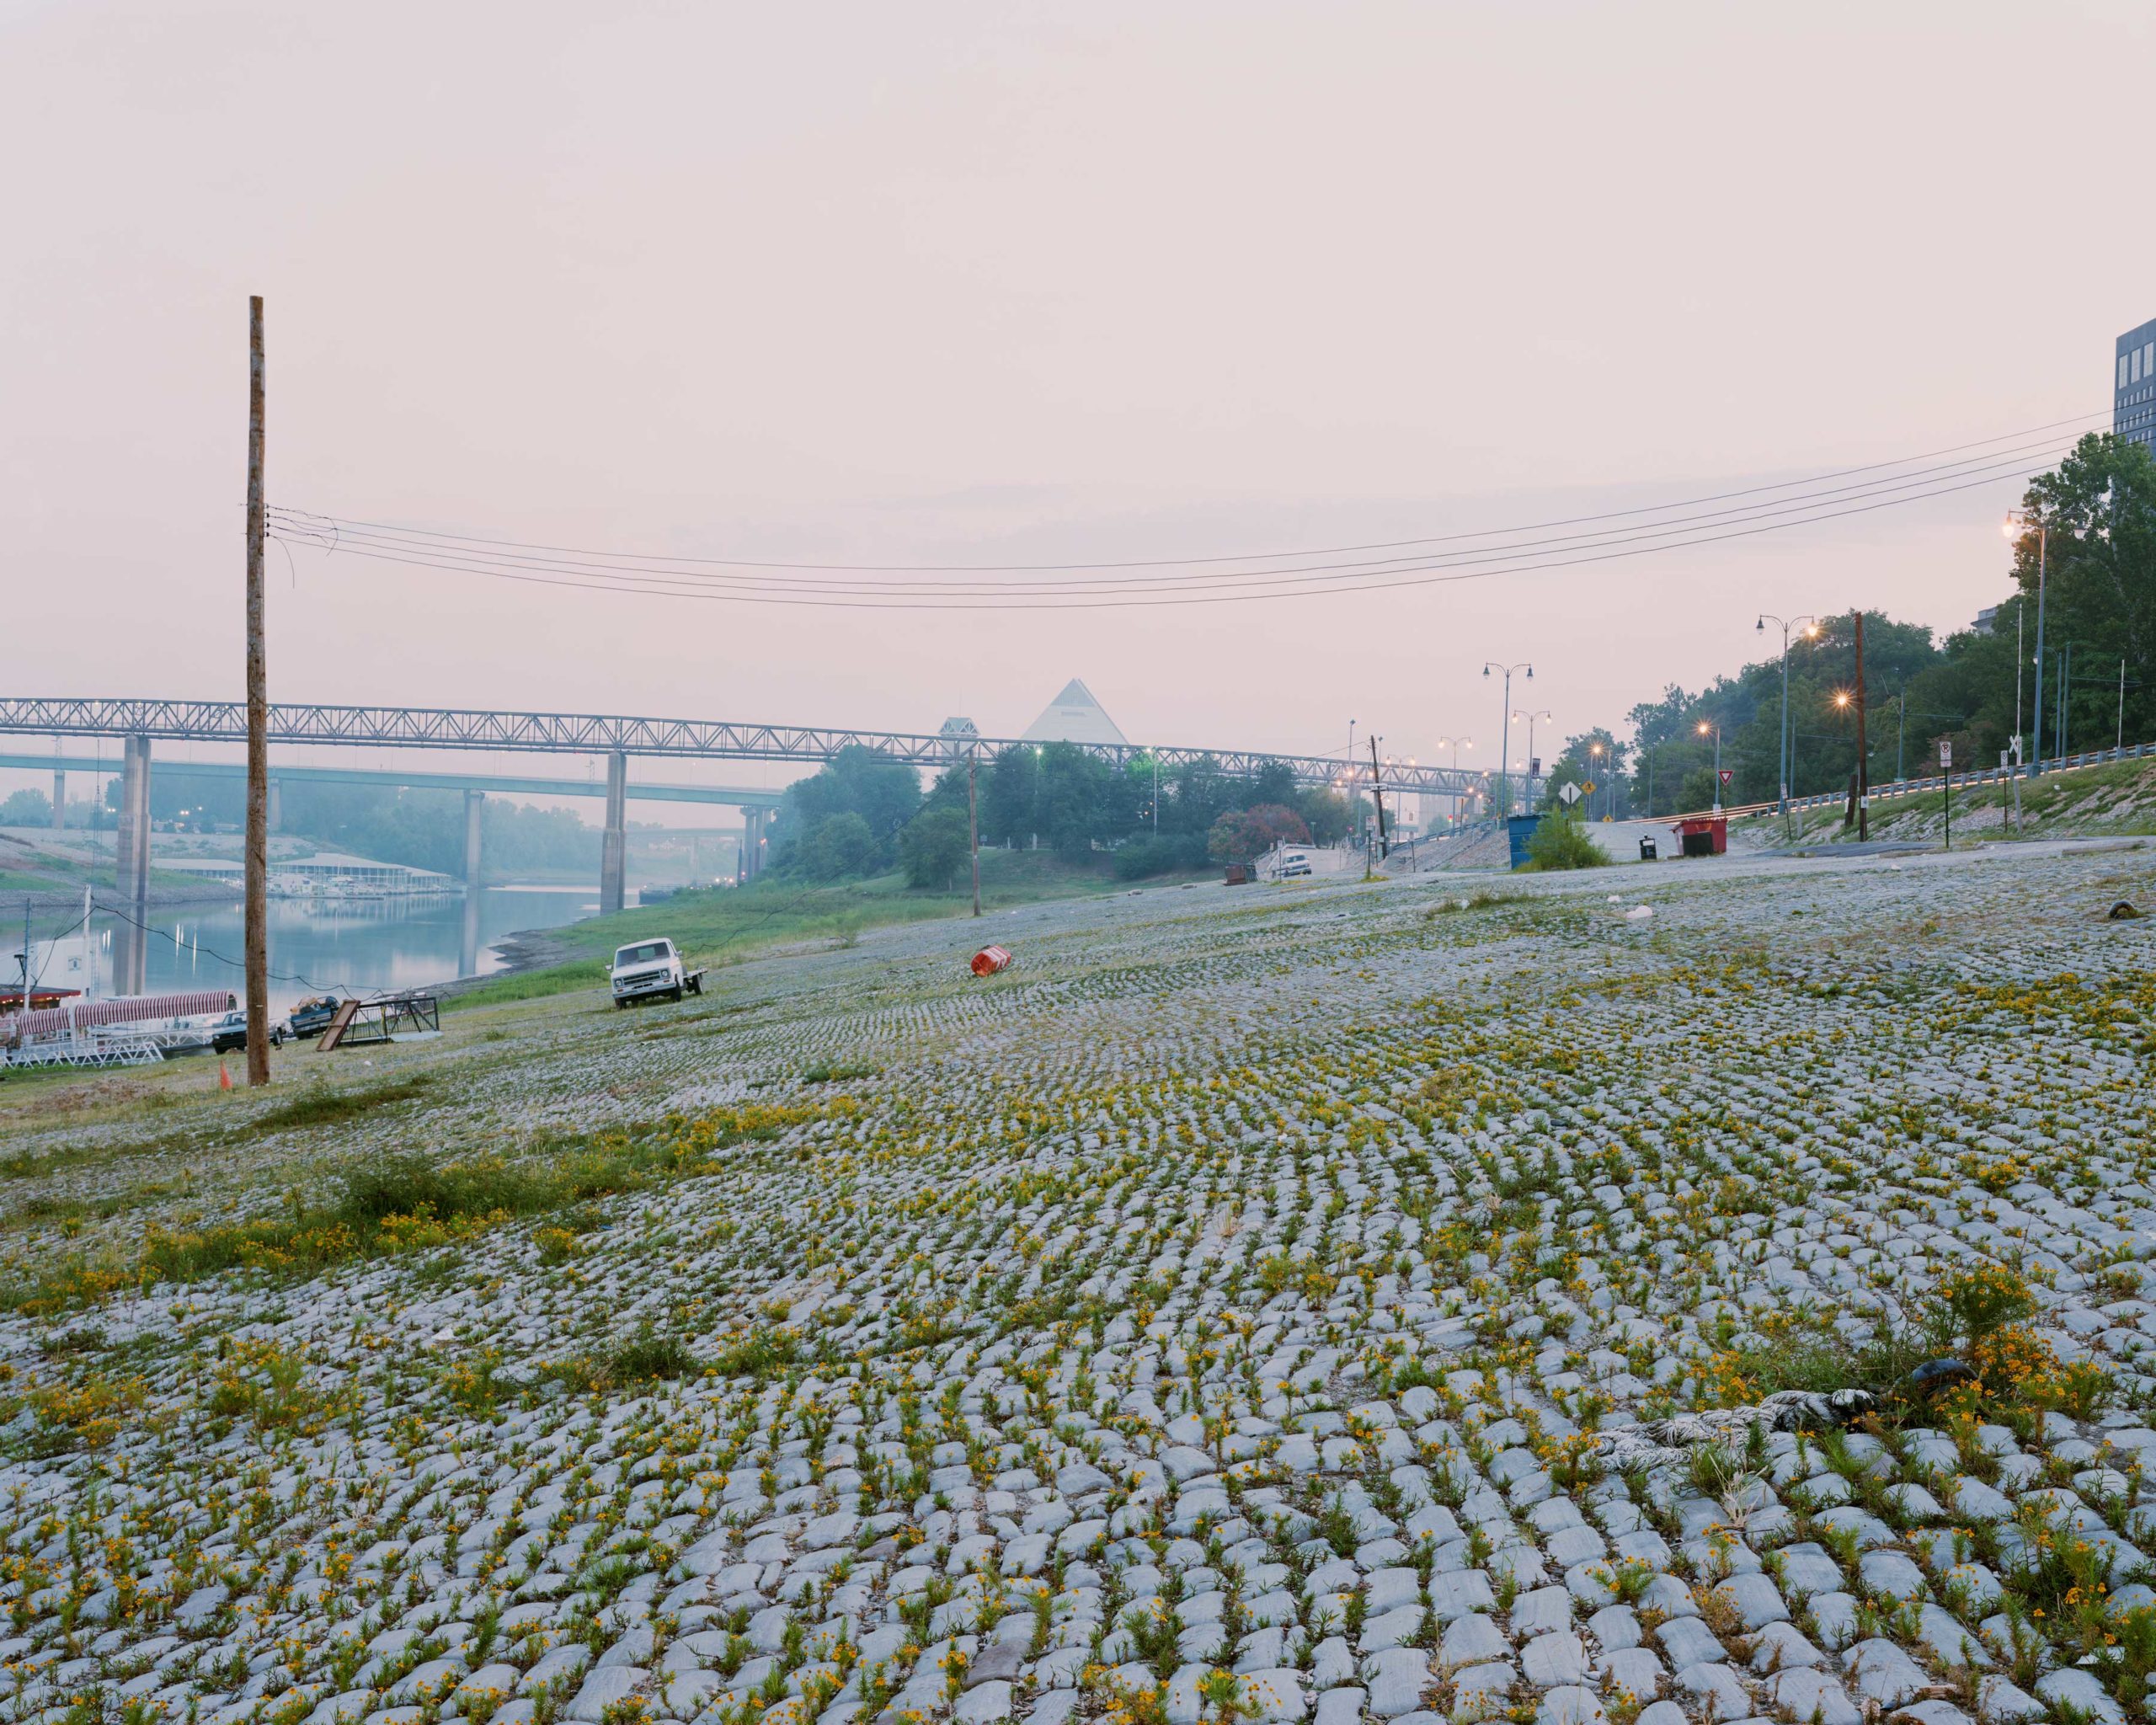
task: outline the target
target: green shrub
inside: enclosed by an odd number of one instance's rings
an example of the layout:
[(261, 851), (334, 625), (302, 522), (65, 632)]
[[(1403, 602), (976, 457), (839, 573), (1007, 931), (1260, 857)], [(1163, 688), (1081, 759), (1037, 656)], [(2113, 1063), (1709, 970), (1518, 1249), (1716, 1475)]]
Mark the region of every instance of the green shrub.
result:
[(1543, 872), (1604, 867), (1610, 859), (1579, 823), (1562, 817), (1545, 816), (1540, 821), (1528, 844), (1529, 868)]

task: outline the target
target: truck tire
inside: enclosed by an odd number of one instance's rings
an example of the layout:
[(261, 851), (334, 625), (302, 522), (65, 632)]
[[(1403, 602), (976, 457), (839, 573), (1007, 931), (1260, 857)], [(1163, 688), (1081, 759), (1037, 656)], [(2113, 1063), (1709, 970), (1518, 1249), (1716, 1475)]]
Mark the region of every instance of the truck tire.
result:
[(677, 1003), (680, 1002), (684, 996), (684, 989), (678, 985), (670, 991), (669, 997), (673, 1002)]
[(625, 1010), (631, 1003), (629, 1000), (623, 998), (616, 998), (614, 1003), (617, 1010)]

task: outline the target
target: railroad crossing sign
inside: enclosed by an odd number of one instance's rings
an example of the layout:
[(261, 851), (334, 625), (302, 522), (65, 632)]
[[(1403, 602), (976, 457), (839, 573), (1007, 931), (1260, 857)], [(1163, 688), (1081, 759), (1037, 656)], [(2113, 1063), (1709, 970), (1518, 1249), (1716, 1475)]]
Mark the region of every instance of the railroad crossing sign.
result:
[(1560, 790), (1558, 794), (1562, 801), (1569, 807), (1580, 798), (1581, 792), (1579, 786), (1568, 782)]

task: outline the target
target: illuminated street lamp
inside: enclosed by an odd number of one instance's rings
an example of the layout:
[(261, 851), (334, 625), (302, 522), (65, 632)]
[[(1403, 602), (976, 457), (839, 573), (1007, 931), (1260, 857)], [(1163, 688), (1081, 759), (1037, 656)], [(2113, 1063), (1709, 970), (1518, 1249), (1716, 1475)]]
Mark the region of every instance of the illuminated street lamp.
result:
[(1719, 815), (1723, 809), (1721, 801), (1721, 784), (1720, 758), (1721, 729), (1718, 720), (1710, 723), (1704, 720), (1697, 724), (1697, 733), (1704, 737), (1711, 732), (1715, 740), (1714, 800), (1712, 812)]

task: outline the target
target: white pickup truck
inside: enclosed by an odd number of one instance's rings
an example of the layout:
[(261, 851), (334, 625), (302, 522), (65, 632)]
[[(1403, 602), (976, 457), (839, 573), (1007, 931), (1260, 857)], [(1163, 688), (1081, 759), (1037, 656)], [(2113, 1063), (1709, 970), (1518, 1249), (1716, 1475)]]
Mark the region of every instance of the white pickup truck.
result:
[(611, 971), (611, 996), (617, 1008), (624, 1008), (639, 1000), (662, 996), (678, 1001), (687, 993), (700, 994), (704, 970), (687, 970), (671, 939), (662, 937), (623, 946), (616, 952)]

